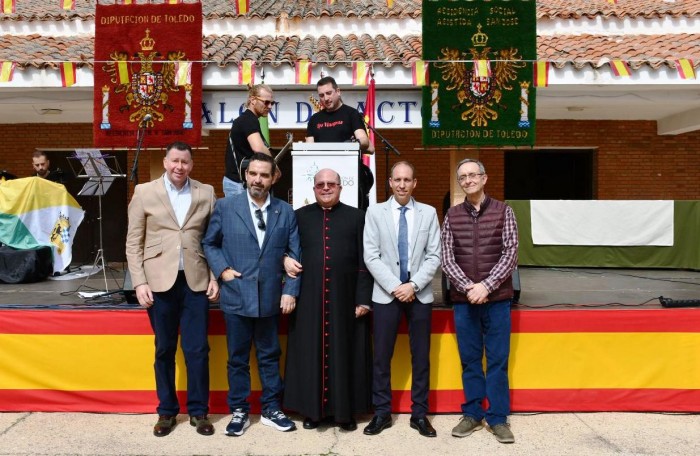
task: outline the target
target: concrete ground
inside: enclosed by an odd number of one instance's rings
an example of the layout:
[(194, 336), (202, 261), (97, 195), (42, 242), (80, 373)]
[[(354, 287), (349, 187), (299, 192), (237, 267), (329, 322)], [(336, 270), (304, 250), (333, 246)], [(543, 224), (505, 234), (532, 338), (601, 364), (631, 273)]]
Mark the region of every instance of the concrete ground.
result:
[(377, 436), (364, 436), (361, 429), (368, 423), (370, 416), (360, 417), (358, 431), (346, 432), (330, 426), (322, 426), (315, 430), (303, 430), (298, 419), (296, 432), (282, 433), (259, 423), (259, 415), (253, 415), (251, 426), (242, 437), (227, 437), (223, 432), (230, 416), (218, 415), (212, 416), (217, 433), (207, 437), (198, 435), (182, 415), (170, 436), (158, 438), (151, 434), (156, 415), (91, 414), (85, 413), (0, 413), (0, 455), (227, 455), (375, 455), (379, 456), (488, 454), (531, 455), (700, 455), (700, 415), (632, 413), (578, 413), (513, 415), (510, 420), (517, 441), (511, 445), (500, 444), (485, 428), (463, 439), (451, 437), (450, 430), (459, 420), (459, 415), (438, 415), (430, 418), (438, 432), (437, 438), (425, 438), (409, 427), (409, 414), (394, 415), (394, 425)]

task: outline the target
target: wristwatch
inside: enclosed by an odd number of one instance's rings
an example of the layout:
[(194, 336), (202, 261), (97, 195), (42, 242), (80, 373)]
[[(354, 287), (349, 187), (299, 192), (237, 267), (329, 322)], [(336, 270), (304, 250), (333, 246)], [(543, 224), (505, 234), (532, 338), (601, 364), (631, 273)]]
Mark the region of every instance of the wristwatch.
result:
[(409, 282), (412, 286), (415, 293), (418, 293), (420, 290), (419, 286), (414, 282), (413, 281), (409, 281)]

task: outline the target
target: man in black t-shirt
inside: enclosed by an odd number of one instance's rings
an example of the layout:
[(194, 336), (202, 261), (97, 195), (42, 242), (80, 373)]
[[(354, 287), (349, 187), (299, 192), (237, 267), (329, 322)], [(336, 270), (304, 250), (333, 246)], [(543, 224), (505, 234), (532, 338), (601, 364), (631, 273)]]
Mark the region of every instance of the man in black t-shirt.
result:
[(225, 156), (225, 174), (223, 180), (223, 186), (225, 197), (244, 192), (240, 171), (241, 162), (251, 157), (255, 151), (271, 155), (268, 144), (262, 134), (258, 117), (267, 117), (274, 103), (273, 91), (268, 85), (259, 84), (249, 88), (249, 95), (246, 105), (247, 109), (237, 118), (233, 121), (228, 139)]
[(343, 104), (340, 90), (333, 77), (324, 77), (317, 82), (317, 90), (320, 103), (323, 109), (312, 116), (307, 127), (306, 142), (344, 142), (352, 140), (359, 142), (361, 151), (366, 152), (369, 148), (369, 141), (361, 115), (356, 109)]

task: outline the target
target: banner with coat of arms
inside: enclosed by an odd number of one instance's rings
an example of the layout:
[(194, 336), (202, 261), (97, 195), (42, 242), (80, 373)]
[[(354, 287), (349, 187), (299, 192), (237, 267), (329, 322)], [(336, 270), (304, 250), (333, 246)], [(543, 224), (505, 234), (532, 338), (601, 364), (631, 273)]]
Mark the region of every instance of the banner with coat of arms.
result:
[(429, 62), (429, 84), (423, 87), (422, 131), (424, 145), (533, 145), (535, 141), (536, 98), (533, 83), (533, 63), (536, 59), (536, 0), (496, 0), (488, 1), (456, 0), (425, 0), (422, 5), (423, 29), (423, 59)]
[(162, 147), (174, 141), (183, 141), (197, 147), (201, 141), (202, 58), (202, 18), (201, 3), (106, 5), (97, 3), (95, 24), (94, 111), (94, 147), (135, 147), (139, 128), (144, 130), (143, 147)]

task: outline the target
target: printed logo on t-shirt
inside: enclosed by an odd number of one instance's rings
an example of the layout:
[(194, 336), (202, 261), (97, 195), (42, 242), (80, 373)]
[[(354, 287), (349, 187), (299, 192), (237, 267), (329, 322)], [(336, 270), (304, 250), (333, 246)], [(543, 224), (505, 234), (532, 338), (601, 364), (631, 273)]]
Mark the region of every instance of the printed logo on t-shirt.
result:
[(339, 121), (329, 122), (321, 122), (317, 124), (317, 128), (325, 128), (323, 127), (329, 128), (336, 127), (340, 125), (343, 125), (344, 122), (341, 120), (337, 120)]

